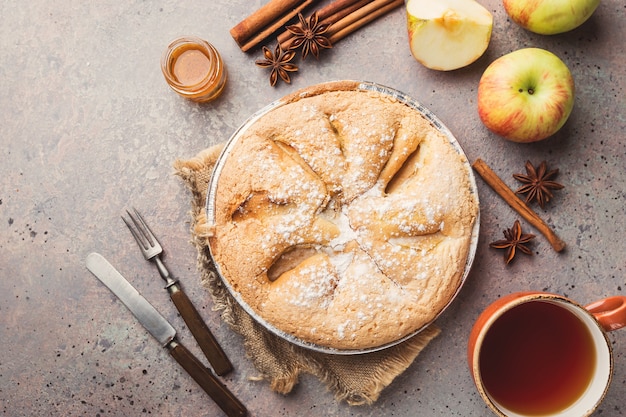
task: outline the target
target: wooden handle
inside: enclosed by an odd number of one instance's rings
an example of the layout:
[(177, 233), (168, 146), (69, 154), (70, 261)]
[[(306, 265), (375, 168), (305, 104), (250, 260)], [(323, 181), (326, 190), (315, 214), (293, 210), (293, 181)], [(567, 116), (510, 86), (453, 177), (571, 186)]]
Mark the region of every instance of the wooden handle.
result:
[(203, 352), (217, 375), (224, 375), (231, 371), (233, 367), (229, 359), (200, 315), (186, 294), (177, 283), (169, 287), (170, 296), (172, 300), (197, 342)]
[(170, 354), (203, 389), (227, 415), (229, 417), (243, 417), (247, 415), (247, 410), (243, 404), (223, 385), (218, 380), (191, 352), (181, 344), (176, 341), (171, 341), (168, 346)]

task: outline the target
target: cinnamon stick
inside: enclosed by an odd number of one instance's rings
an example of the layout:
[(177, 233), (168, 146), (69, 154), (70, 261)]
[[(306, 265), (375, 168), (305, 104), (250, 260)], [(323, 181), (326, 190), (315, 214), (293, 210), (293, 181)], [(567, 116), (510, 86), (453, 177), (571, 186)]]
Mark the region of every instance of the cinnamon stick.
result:
[[(326, 8), (328, 10), (320, 9), (320, 18), (325, 22), (331, 23), (336, 22), (364, 6), (373, 0), (337, 0)], [(339, 3), (347, 3), (344, 7)], [(326, 12), (322, 14), (323, 10)], [(336, 7), (330, 7), (334, 5)]]
[[(320, 24), (333, 23), (353, 12), (373, 0), (335, 0), (335, 1), (322, 8), (317, 11)], [(290, 41), (293, 37), (293, 35), (290, 31), (286, 30), (277, 36), (277, 41), (284, 49), (288, 49)], [(299, 22), (296, 26), (301, 26)]]
[(497, 175), (483, 160), (479, 158), (471, 165), (474, 169), (492, 189), (504, 199), (508, 204), (541, 233), (545, 236), (554, 249), (558, 252), (562, 251), (566, 245), (539, 216), (518, 197)]
[(328, 32), (330, 42), (333, 44), (350, 34), (399, 6), (404, 4), (404, 0), (374, 0), (344, 18), (339, 20), (331, 26)]
[(240, 22), (230, 30), (230, 34), (240, 47), (242, 51), (246, 52), (256, 46), (273, 33), (283, 26), (305, 8), (311, 4), (315, 0), (271, 0), (256, 11)]

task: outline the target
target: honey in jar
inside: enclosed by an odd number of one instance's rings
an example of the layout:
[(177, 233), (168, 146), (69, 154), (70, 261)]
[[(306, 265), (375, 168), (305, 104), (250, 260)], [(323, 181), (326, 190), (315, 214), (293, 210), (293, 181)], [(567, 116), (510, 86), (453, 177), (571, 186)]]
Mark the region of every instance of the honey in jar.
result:
[(216, 98), (221, 94), (226, 82), (226, 70), (218, 52), (209, 42), (196, 37), (189, 36), (179, 38), (171, 42), (161, 58), (161, 68), (168, 85), (181, 96), (196, 102), (207, 102)]

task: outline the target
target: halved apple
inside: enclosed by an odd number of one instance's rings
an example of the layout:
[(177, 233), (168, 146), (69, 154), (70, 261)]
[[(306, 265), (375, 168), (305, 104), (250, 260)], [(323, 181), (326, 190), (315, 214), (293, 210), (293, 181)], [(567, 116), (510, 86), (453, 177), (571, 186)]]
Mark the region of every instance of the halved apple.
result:
[(406, 4), (407, 22), (410, 46), (411, 51), (416, 60), (428, 68), (436, 70), (447, 71), (457, 69), (468, 65), (474, 62), (486, 51), (490, 41), (493, 25), (493, 15), (480, 4), (473, 0), (408, 0)]

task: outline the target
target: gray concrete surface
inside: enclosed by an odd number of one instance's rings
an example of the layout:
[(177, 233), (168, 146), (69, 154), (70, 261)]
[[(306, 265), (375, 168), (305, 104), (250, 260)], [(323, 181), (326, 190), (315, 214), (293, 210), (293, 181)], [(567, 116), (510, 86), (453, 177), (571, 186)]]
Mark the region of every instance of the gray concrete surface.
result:
[[(136, 206), (151, 220), (167, 250), (166, 262), (181, 281), (233, 361), (237, 370), (223, 379), (255, 416), (485, 416), (490, 415), (474, 388), (465, 361), (466, 340), (474, 320), (483, 308), (502, 294), (525, 289), (547, 289), (585, 303), (626, 291), (624, 236), (626, 192), (626, 8), (621, 0), (605, 0), (588, 22), (574, 32), (553, 36), (534, 35), (511, 23), (498, 0), (483, 0), (496, 19), (491, 43), (486, 55), (469, 67), (448, 73), (429, 71), (414, 60), (409, 51), (404, 10), (398, 9), (324, 51), (318, 61), (308, 56), (290, 85), (269, 86), (266, 72), (253, 64), (261, 52), (241, 53), (228, 30), (265, 1), (102, 1), (98, 2), (50, 1), (9, 2), (0, 2), (0, 364), (0, 414), (7, 416), (221, 416), (220, 410), (95, 278), (83, 267), (86, 254), (101, 251), (180, 329), (180, 337), (197, 355), (201, 353), (168, 298), (152, 265), (144, 261), (119, 216), (125, 208)], [(338, 79), (359, 79), (377, 82), (404, 91), (432, 110), (457, 137), (471, 161), (481, 157), (513, 187), (517, 185), (511, 174), (523, 171), (526, 158), (560, 168), (559, 179), (565, 186), (540, 214), (569, 246), (557, 254), (543, 237), (536, 238), (532, 257), (520, 256), (514, 264), (505, 267), (501, 253), (487, 246), (519, 217), (479, 178), (482, 226), (474, 267), (466, 284), (452, 306), (437, 321), (443, 332), (405, 373), (396, 379), (373, 406), (353, 407), (337, 402), (317, 380), (307, 375), (287, 397), (273, 393), (266, 382), (253, 380), (257, 373), (245, 355), (240, 338), (222, 323), (198, 277), (189, 231), (189, 194), (171, 168), (176, 158), (189, 158), (208, 146), (224, 141), (250, 114), (283, 95), (311, 84)], [(543, 47), (559, 55), (569, 65), (577, 84), (576, 104), (569, 121), (557, 135), (540, 143), (524, 145), (510, 143), (486, 131), (476, 112), (476, 86), (485, 67), (500, 55), (527, 46)], [(197, 105), (179, 98), (165, 83), (159, 67), (160, 55), (170, 40), (181, 35), (197, 35), (216, 45), (228, 67), (229, 81), (222, 97), (211, 104)], [(609, 335), (615, 351), (615, 377), (606, 398), (597, 415), (614, 417), (626, 414), (626, 330)], [(537, 233), (524, 221), (526, 231)]]

